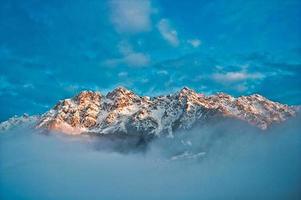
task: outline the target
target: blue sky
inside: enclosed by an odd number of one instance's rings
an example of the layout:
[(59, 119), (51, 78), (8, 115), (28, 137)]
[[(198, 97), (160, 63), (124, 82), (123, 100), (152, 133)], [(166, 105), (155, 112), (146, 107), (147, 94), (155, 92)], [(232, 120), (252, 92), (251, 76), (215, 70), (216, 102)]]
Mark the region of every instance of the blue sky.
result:
[(1, 121), (15, 114), (27, 113), (31, 114), (42, 113), (50, 108), (60, 99), (69, 97), (84, 89), (99, 90), (104, 93), (120, 85), (127, 87), (142, 95), (166, 94), (187, 86), (205, 94), (212, 94), (219, 91), (223, 91), (235, 96), (259, 93), (273, 100), (289, 104), (301, 104), (301, 2), (297, 0), (252, 0), (248, 1), (236, 0), (195, 0), (183, 1), (161, 0), (64, 0), (29, 0), (25, 1), (11, 0), (0, 0), (0, 101), (1, 105), (0, 116)]

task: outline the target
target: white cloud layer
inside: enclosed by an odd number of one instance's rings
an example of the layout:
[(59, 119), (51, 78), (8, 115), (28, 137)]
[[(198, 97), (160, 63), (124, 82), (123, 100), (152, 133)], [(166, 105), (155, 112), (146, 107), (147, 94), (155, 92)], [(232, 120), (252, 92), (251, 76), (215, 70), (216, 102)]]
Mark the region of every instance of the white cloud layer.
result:
[(179, 42), (177, 31), (171, 27), (170, 22), (166, 19), (161, 19), (157, 25), (157, 27), (160, 33), (165, 40), (169, 42), (172, 46), (177, 47), (179, 45), (180, 41)]
[(115, 27), (117, 31), (122, 32), (134, 33), (141, 32), (149, 31), (151, 28), (151, 17), (152, 9), (151, 4), (149, 0), (112, 0), (110, 1), (111, 13), (111, 20)]

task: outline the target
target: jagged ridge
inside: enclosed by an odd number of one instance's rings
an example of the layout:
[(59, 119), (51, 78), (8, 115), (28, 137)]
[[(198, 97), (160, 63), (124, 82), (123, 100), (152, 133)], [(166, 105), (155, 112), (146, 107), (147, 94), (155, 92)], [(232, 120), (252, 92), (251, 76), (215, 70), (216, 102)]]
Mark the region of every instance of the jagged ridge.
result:
[(84, 91), (72, 98), (63, 100), (57, 103), (54, 108), (42, 115), (38, 122), (36, 127), (51, 130), (72, 134), (90, 133), (109, 134), (121, 133), (134, 134), (160, 135), (165, 134), (172, 136), (175, 131), (181, 129), (188, 129), (197, 124), (203, 124), (215, 119), (224, 118), (233, 118), (245, 121), (264, 130), (274, 123), (279, 123), (296, 114), (296, 108), (271, 101), (257, 94), (235, 98), (222, 92), (215, 95), (207, 96), (198, 93), (186, 87), (179, 91), (173, 94), (159, 96), (155, 97), (139, 96), (123, 87), (119, 87), (105, 95), (100, 93), (91, 91)]
[(34, 115), (35, 116), (29, 116), (29, 115), (25, 113), (21, 116), (14, 116), (10, 118), (6, 121), (0, 123), (0, 132), (8, 130), (12, 128), (20, 126), (24, 124), (29, 123), (31, 123), (34, 127), (39, 117)]

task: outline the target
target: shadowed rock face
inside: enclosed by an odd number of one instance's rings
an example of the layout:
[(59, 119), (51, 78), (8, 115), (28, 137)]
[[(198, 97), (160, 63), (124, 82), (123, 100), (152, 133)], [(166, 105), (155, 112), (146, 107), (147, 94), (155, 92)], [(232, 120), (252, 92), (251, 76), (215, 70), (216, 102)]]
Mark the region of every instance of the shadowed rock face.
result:
[(120, 86), (105, 96), (98, 92), (88, 91), (84, 91), (72, 98), (61, 101), (53, 108), (41, 116), (36, 127), (51, 130), (72, 134), (90, 133), (109, 134), (115, 133), (130, 134), (158, 135), (165, 134), (172, 136), (174, 131), (180, 129), (188, 129), (197, 124), (205, 123), (223, 118), (232, 118), (244, 121), (261, 129), (267, 129), (271, 124), (281, 122), (296, 114), (296, 108), (271, 101), (257, 94), (235, 98), (222, 92), (215, 95), (207, 96), (198, 93), (186, 87), (179, 91), (173, 94), (154, 97), (140, 96)]

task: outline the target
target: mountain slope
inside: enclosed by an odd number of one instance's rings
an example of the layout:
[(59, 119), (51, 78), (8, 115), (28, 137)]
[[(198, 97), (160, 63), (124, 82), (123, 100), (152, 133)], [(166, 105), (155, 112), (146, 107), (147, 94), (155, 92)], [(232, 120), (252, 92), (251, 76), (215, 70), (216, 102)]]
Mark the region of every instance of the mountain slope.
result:
[(35, 127), (62, 132), (69, 134), (93, 133), (106, 134), (118, 133), (160, 135), (165, 134), (172, 136), (175, 130), (188, 129), (197, 124), (204, 124), (208, 122), (222, 118), (232, 118), (244, 121), (261, 129), (267, 129), (271, 124), (281, 122), (296, 114), (296, 108), (271, 101), (257, 94), (235, 98), (222, 92), (215, 95), (207, 96), (198, 93), (186, 87), (176, 93), (154, 97), (140, 96), (122, 87), (119, 87), (105, 95), (98, 92), (88, 91), (84, 91), (72, 98), (63, 100), (57, 103), (54, 108), (42, 115)]
[(8, 130), (13, 128), (16, 127), (22, 126), (24, 124), (29, 124), (33, 126), (35, 126), (35, 125), (39, 118), (38, 116), (30, 116), (26, 113), (21, 116), (14, 116), (9, 119), (6, 121), (0, 123), (0, 132)]

